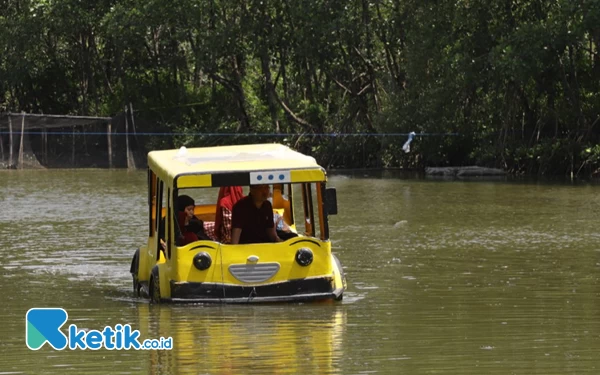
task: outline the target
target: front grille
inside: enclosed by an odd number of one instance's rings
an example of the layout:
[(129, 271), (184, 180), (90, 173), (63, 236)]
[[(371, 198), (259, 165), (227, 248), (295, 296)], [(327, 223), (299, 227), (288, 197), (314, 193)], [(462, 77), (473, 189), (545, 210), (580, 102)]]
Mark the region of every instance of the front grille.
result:
[(254, 283), (263, 282), (274, 276), (278, 271), (280, 267), (279, 263), (262, 263), (258, 264), (234, 264), (229, 267), (229, 272), (239, 281), (247, 283)]

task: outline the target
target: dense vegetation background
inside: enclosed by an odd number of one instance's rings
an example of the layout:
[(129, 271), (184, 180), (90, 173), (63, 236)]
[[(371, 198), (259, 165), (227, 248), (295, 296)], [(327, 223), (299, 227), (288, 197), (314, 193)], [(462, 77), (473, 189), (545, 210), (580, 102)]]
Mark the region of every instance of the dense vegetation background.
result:
[[(504, 168), (515, 173), (592, 175), (600, 169), (600, 0), (211, 0), (0, 0), (0, 111), (111, 116), (123, 111), (123, 106), (131, 101), (144, 128), (137, 131), (176, 133), (180, 135), (148, 139), (151, 147), (169, 147), (175, 144), (195, 145), (209, 142), (201, 133), (232, 133), (237, 137), (220, 137), (218, 143), (245, 142), (244, 133), (277, 133), (292, 134), (278, 139), (312, 154), (329, 167), (412, 167), (477, 164)], [(411, 154), (400, 151), (410, 131), (426, 134), (414, 140)]]

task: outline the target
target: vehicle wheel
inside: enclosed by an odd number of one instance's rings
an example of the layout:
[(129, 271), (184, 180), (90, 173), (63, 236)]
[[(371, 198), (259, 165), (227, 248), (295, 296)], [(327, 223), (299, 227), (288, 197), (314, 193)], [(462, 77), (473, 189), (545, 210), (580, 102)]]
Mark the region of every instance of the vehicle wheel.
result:
[(130, 271), (132, 275), (132, 283), (134, 295), (138, 297), (140, 296), (140, 292), (141, 286), (139, 282), (138, 272), (139, 268), (139, 249), (137, 249), (133, 256), (131, 264)]
[(141, 287), (141, 283), (140, 285), (139, 280), (137, 274), (132, 274), (132, 282), (134, 295), (137, 297), (140, 297), (141, 293), (140, 294)]
[(154, 267), (152, 271), (150, 283), (150, 299), (152, 303), (160, 303), (161, 298), (160, 291), (160, 284), (158, 268)]
[[(342, 281), (343, 286), (344, 290), (348, 287), (347, 286), (346, 276), (342, 267), (341, 263), (338, 258), (334, 255), (333, 256), (339, 270)], [(341, 301), (343, 298), (343, 292), (341, 293), (339, 297), (335, 298), (336, 301)]]

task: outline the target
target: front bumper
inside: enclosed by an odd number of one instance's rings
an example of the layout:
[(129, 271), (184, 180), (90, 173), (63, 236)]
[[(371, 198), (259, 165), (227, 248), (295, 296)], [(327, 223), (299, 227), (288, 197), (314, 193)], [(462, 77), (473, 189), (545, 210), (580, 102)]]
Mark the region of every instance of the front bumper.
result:
[(184, 303), (252, 303), (285, 302), (298, 302), (340, 299), (343, 292), (343, 287), (334, 288), (333, 281), (329, 276), (319, 278), (301, 279), (263, 285), (250, 286), (213, 283), (187, 282), (179, 282), (171, 281), (171, 298), (164, 298), (165, 301)]

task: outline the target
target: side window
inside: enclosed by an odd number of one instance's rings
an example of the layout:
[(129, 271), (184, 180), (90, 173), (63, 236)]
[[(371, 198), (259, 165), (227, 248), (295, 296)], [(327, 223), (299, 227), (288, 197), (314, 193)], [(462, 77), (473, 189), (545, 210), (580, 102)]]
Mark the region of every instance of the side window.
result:
[(302, 183), (302, 198), (304, 211), (305, 225), (305, 230), (307, 235), (311, 236), (315, 236), (315, 225), (313, 203), (313, 199), (312, 184), (308, 183)]
[(286, 215), (286, 219), (290, 222), (287, 224), (291, 225), (295, 224), (294, 215), (294, 208), (293, 189), (291, 184), (287, 184), (287, 198), (289, 202), (289, 211)]
[(153, 237), (155, 230), (155, 225), (156, 203), (156, 175), (148, 168), (148, 179), (147, 183), (148, 187), (148, 207), (149, 219), (148, 217), (149, 225), (149, 237)]
[(173, 209), (174, 211), (173, 205), (171, 201), (171, 193), (170, 189), (167, 189), (166, 196), (166, 208), (167, 206), (166, 215), (166, 220), (163, 221), (167, 223), (167, 236), (165, 240), (167, 244), (167, 248), (166, 255), (169, 260), (171, 256), (171, 249), (172, 245), (171, 236), (173, 232), (173, 226), (172, 224), (174, 216), (173, 215)]
[(319, 220), (320, 240), (327, 240), (329, 237), (329, 230), (327, 213), (324, 206), (324, 196), (326, 187), (325, 183), (321, 182), (322, 183), (315, 183), (316, 193), (317, 198), (316, 205), (314, 208), (318, 213)]
[(166, 240), (165, 220), (163, 219), (164, 185), (157, 177), (155, 185), (155, 192), (156, 190), (155, 200), (156, 202), (154, 206), (155, 207), (154, 218), (154, 227), (156, 228), (157, 238), (156, 242), (157, 259), (159, 258), (160, 252), (162, 248), (161, 244), (161, 240)]
[[(323, 204), (325, 184), (317, 182), (318, 183), (305, 183), (301, 184), (302, 192), (302, 207), (304, 215), (304, 223), (305, 234), (309, 236), (316, 237), (318, 228), (320, 239), (325, 240), (329, 239), (328, 219)], [(318, 218), (318, 226), (316, 220)]]

